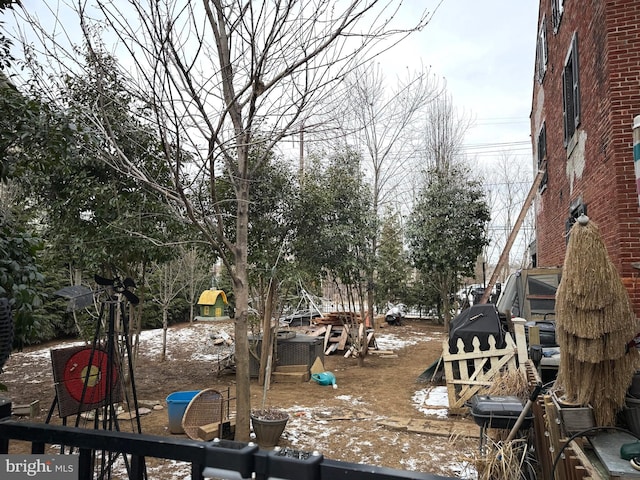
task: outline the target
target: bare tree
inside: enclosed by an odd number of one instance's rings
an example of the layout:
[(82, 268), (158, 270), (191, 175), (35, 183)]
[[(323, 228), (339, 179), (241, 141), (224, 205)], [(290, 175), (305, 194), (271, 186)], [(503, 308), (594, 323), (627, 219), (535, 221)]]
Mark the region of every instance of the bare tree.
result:
[(450, 95), (446, 94), (440, 96), (428, 106), (428, 111), (424, 119), (422, 135), (417, 135), (421, 143), (421, 149), (427, 168), (436, 171), (445, 172), (458, 162), (462, 161), (462, 148), (465, 136), (473, 122), (471, 118), (458, 112)]
[[(411, 25), (402, 25), (398, 13), (402, 2), (397, 0), (353, 0), (342, 2), (319, 0), (264, 2), (220, 0), (204, 0), (200, 3), (168, 0), (127, 3), (97, 0), (90, 11), (84, 0), (78, 0), (75, 9), (96, 76), (104, 76), (100, 62), (101, 44), (116, 52), (120, 67), (132, 94), (138, 96), (141, 119), (155, 126), (164, 148), (163, 162), (174, 180), (171, 188), (164, 187), (154, 174), (135, 165), (121, 148), (112, 128), (101, 116), (86, 112), (83, 120), (108, 140), (109, 144), (100, 153), (113, 167), (160, 191), (177, 206), (177, 212), (193, 223), (220, 257), (231, 276), (236, 306), (235, 322), (237, 393), (236, 439), (249, 440), (250, 399), (247, 325), (248, 305), (247, 242), (250, 194), (254, 171), (264, 158), (251, 152), (269, 152), (283, 139), (298, 129), (301, 118), (312, 112), (318, 101), (331, 90), (341, 89), (344, 77), (360, 65), (428, 23), (428, 11), (414, 13)], [(43, 49), (72, 75), (87, 64), (78, 64), (72, 49), (58, 50), (50, 43), (59, 39), (42, 28), (40, 38), (51, 45)], [(219, 201), (217, 183), (223, 174), (235, 194), (235, 218), (230, 218)], [(209, 186), (208, 199), (193, 196), (192, 185), (197, 179)], [(96, 93), (95, 109), (99, 111), (110, 101)], [(71, 19), (67, 16), (54, 24), (68, 26)]]
[(201, 293), (208, 285), (215, 286), (212, 279), (215, 278), (214, 263), (207, 270), (207, 265), (202, 257), (202, 254), (193, 248), (183, 250), (181, 259), (183, 266), (184, 296), (190, 307), (189, 321), (193, 323), (195, 306)]
[[(411, 162), (415, 161), (415, 154), (408, 139), (409, 127), (424, 111), (427, 105), (441, 93), (437, 82), (427, 69), (407, 72), (406, 78), (398, 77), (395, 87), (388, 89), (380, 64), (376, 62), (371, 62), (360, 67), (346, 78), (348, 110), (346, 128), (353, 132), (344, 136), (344, 141), (353, 145), (363, 153), (364, 167), (371, 177), (372, 208), (376, 219), (380, 216), (381, 207), (399, 200), (399, 194), (403, 192), (407, 179), (412, 173)], [(375, 271), (370, 271), (367, 292), (368, 315), (373, 326), (375, 297), (374, 286)], [(380, 232), (376, 224), (371, 240), (371, 249), (374, 257), (377, 253)]]
[(344, 141), (354, 146), (363, 153), (363, 166), (372, 179), (373, 210), (378, 214), (381, 208), (397, 200), (396, 196), (408, 177), (412, 175), (411, 162), (415, 162), (415, 150), (409, 141), (415, 132), (411, 126), (424, 114), (429, 104), (435, 100), (442, 92), (437, 80), (426, 68), (412, 72), (408, 70), (406, 77), (397, 76), (395, 85), (389, 88), (379, 63), (371, 62), (360, 67), (346, 78), (348, 108), (346, 115), (348, 132), (344, 137)]
[[(532, 169), (528, 159), (523, 159), (504, 150), (485, 170), (484, 179), (485, 190), (490, 199), (492, 219), (488, 226), (491, 243), (485, 250), (485, 258), (490, 262), (497, 259), (501, 254), (514, 227), (515, 222), (522, 208), (532, 183)], [(527, 248), (533, 237), (533, 211), (529, 211), (525, 218), (525, 222), (518, 233), (517, 242), (517, 248), (508, 253), (508, 260), (503, 267), (503, 271), (499, 273), (498, 280), (504, 281), (513, 268), (524, 268), (527, 264)]]
[(182, 259), (178, 258), (159, 264), (155, 264), (153, 273), (148, 280), (151, 285), (152, 300), (160, 306), (162, 311), (162, 326), (163, 330), (161, 355), (160, 362), (166, 361), (167, 340), (168, 320), (170, 308), (172, 303), (179, 294), (183, 291), (186, 286), (183, 281), (185, 264)]

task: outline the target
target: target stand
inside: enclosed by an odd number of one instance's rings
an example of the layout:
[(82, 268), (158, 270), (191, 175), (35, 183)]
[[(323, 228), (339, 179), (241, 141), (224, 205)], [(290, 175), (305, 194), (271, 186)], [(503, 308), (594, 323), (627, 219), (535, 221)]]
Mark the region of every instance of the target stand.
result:
[[(127, 289), (136, 286), (130, 278), (111, 280), (95, 275), (96, 282), (108, 296), (100, 302), (100, 310), (91, 344), (51, 350), (55, 397), (49, 411), (46, 422), (49, 423), (57, 406), (63, 425), (67, 425), (67, 418), (75, 414), (75, 427), (79, 427), (81, 421), (91, 420), (89, 416), (81, 413), (94, 411), (93, 428), (119, 431), (120, 427), (116, 409), (116, 403), (125, 402), (131, 414), (132, 432), (142, 433), (132, 361), (128, 319), (125, 309), (125, 302), (136, 306), (140, 299)], [(97, 478), (112, 478), (112, 468), (116, 459), (121, 458), (128, 472), (139, 472), (146, 471), (143, 459), (129, 460), (125, 454), (110, 451), (106, 457), (94, 451), (92, 460)], [(64, 289), (57, 294), (71, 299), (72, 309), (76, 309), (81, 305), (88, 305), (78, 301), (79, 297), (86, 300), (87, 292), (77, 295)], [(61, 453), (66, 449), (62, 444)]]
[(89, 345), (52, 350), (51, 355), (54, 382), (60, 418), (64, 418), (100, 408), (115, 403), (121, 402), (123, 398), (118, 365), (114, 362), (110, 362), (107, 352), (100, 347), (94, 348)]

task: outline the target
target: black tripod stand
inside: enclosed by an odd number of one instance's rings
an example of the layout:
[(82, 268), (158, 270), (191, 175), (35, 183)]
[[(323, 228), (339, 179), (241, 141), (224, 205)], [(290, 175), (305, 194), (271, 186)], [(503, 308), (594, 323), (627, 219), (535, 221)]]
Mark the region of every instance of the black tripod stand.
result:
[[(96, 276), (96, 282), (110, 294), (101, 302), (98, 322), (90, 346), (74, 347), (52, 351), (52, 360), (56, 385), (56, 394), (46, 420), (49, 424), (57, 404), (62, 421), (65, 426), (69, 416), (76, 415), (75, 427), (79, 426), (85, 412), (94, 411), (93, 421), (95, 429), (120, 431), (117, 414), (116, 405), (124, 399), (135, 422), (132, 426), (133, 433), (142, 433), (131, 351), (128, 317), (125, 310), (126, 303), (137, 304), (139, 299), (127, 289), (134, 285), (130, 278), (123, 281), (106, 279)], [(113, 466), (120, 454), (102, 451), (99, 458), (94, 456), (94, 470), (100, 473), (97, 478), (110, 478)], [(131, 465), (124, 454), (123, 461), (128, 472), (132, 469), (144, 469), (144, 464)], [(123, 374), (126, 370), (128, 377), (126, 381)], [(118, 332), (118, 323), (122, 328)]]

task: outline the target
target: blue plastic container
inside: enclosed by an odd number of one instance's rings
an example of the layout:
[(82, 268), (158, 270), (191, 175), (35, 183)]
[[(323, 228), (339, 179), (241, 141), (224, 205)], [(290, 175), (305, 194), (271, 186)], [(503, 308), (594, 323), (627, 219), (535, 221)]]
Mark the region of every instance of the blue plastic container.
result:
[(200, 391), (182, 391), (171, 393), (166, 399), (168, 408), (169, 430), (171, 434), (183, 434), (184, 430), (182, 427), (182, 419), (188, 405), (191, 401)]
[(336, 385), (336, 378), (334, 374), (330, 372), (320, 372), (322, 373), (313, 374), (311, 375), (312, 379), (320, 385), (326, 386), (329, 385)]

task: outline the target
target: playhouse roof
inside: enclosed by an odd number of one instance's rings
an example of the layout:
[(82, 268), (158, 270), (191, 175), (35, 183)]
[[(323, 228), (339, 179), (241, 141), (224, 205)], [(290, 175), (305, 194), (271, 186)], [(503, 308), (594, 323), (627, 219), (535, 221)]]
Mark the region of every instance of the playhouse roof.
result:
[(204, 290), (200, 296), (198, 302), (199, 305), (215, 305), (219, 295), (223, 299), (224, 304), (228, 304), (227, 298), (225, 292), (221, 290)]

